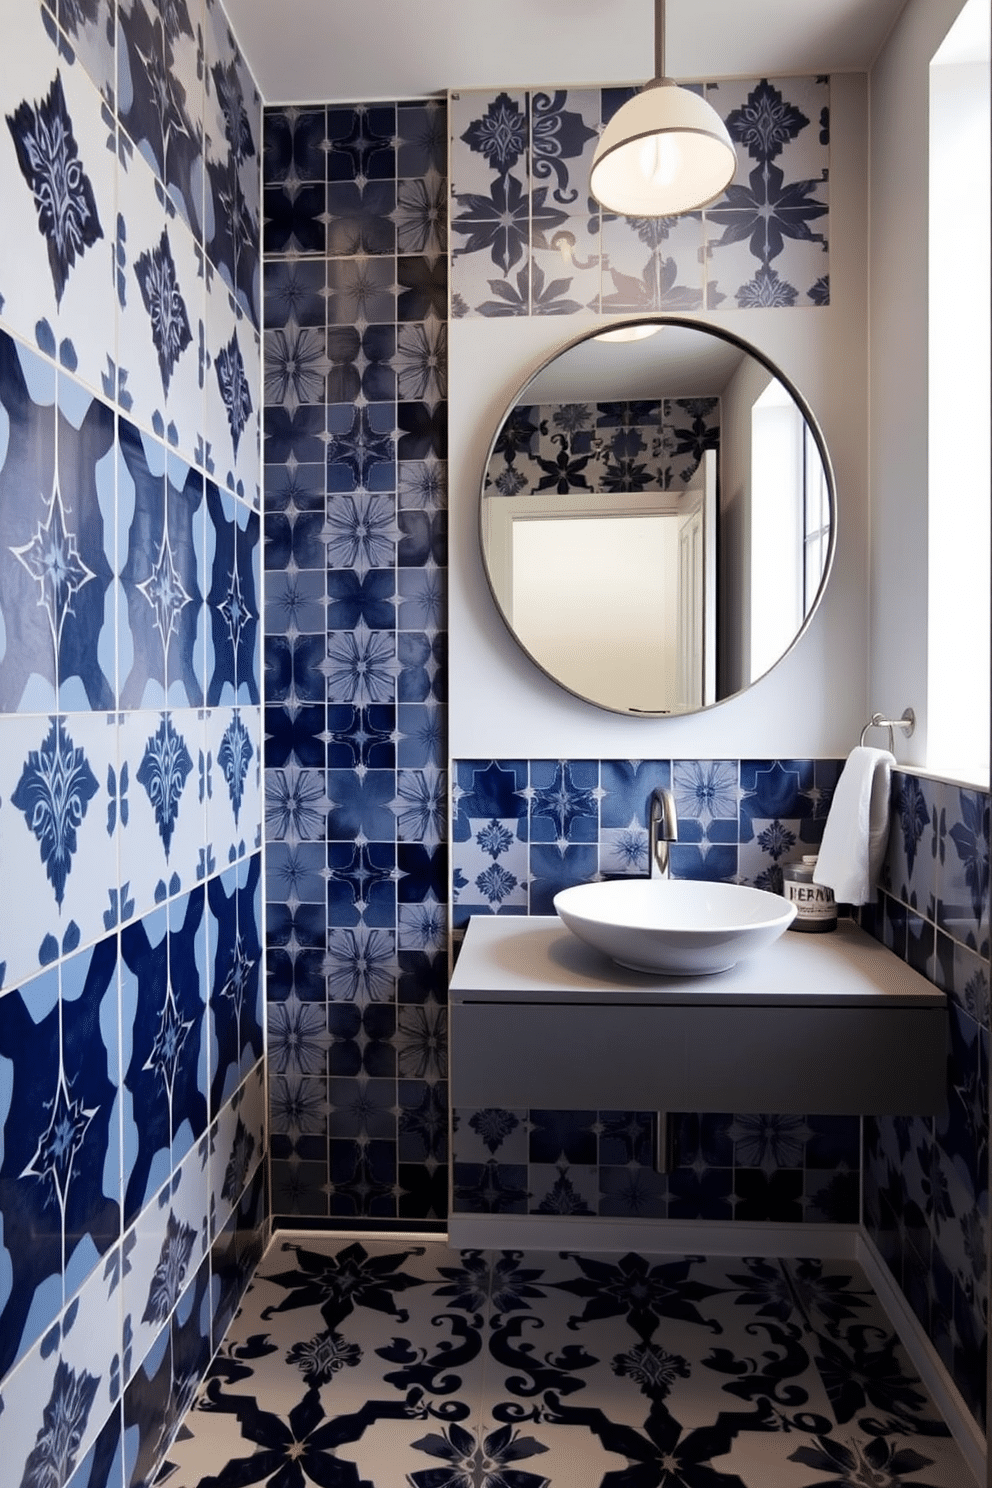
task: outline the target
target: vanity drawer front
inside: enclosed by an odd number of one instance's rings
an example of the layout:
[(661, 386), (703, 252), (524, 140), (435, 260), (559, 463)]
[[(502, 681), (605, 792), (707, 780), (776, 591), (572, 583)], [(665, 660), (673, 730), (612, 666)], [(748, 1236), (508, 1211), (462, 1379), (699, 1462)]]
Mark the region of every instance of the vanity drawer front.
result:
[(582, 1004), (456, 1003), (451, 1008), (451, 1092), (454, 1106), (760, 1111), (827, 1114), (938, 1114), (944, 1109), (947, 1014), (943, 1008), (616, 1006)]

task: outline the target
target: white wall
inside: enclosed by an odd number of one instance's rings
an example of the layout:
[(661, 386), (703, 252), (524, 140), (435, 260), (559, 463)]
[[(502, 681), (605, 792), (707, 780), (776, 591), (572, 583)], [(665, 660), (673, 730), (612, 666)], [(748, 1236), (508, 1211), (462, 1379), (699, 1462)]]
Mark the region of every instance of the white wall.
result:
[[(870, 436), (871, 544), (870, 673), (872, 706), (895, 718), (909, 705), (916, 710), (918, 723), (913, 738), (902, 746), (900, 758), (922, 764), (926, 758), (927, 635), (926, 612), (927, 565), (928, 387), (927, 376), (928, 298), (927, 294), (929, 65), (933, 55), (961, 8), (964, 0), (909, 0), (872, 72), (870, 92), (871, 147), (870, 152)], [(961, 281), (964, 294), (968, 271), (967, 243), (961, 240)]]
[(553, 351), (598, 322), (592, 317), (452, 321), (449, 339), (450, 612), (450, 753), (457, 757), (722, 757), (806, 757), (845, 754), (856, 741), (870, 710), (867, 683), (867, 282), (866, 158), (867, 82), (863, 74), (833, 77), (831, 109), (830, 232), (831, 305), (823, 308), (731, 311), (700, 315), (752, 342), (783, 370), (807, 399), (823, 429), (834, 467), (839, 504), (839, 534), (834, 569), (823, 603), (803, 639), (772, 673), (744, 695), (691, 718), (644, 720), (611, 714), (571, 697), (534, 668), (513, 642), (493, 605), (479, 556), (478, 529), (479, 493), (490, 440), (520, 385)]

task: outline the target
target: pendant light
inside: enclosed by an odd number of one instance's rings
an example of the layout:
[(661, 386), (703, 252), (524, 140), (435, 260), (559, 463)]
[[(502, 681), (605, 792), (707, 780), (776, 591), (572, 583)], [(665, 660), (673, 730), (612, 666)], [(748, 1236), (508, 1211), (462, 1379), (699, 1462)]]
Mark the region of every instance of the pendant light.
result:
[(590, 194), (609, 212), (638, 218), (674, 216), (701, 208), (719, 197), (733, 177), (737, 163), (734, 148), (724, 122), (703, 97), (680, 86), (665, 76), (665, 0), (656, 0), (655, 27), (655, 77), (620, 108), (604, 129), (597, 146), (590, 175)]

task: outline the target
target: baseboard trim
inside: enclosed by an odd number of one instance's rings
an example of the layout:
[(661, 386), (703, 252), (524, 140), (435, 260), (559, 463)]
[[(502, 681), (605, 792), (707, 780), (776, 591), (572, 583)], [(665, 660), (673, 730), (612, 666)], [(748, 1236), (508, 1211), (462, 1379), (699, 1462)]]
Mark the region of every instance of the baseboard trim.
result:
[(611, 1253), (634, 1249), (653, 1254), (755, 1255), (783, 1258), (821, 1257), (832, 1259), (856, 1259), (858, 1225), (796, 1225), (719, 1221), (647, 1220), (574, 1216), (510, 1215), (450, 1215), (448, 1222), (449, 1243), (453, 1248), (571, 1250)]
[(986, 1484), (987, 1446), (985, 1437), (932, 1343), (893, 1277), (881, 1254), (869, 1236), (862, 1230), (858, 1235), (855, 1256), (894, 1327), (922, 1382), (930, 1393), (979, 1485)]

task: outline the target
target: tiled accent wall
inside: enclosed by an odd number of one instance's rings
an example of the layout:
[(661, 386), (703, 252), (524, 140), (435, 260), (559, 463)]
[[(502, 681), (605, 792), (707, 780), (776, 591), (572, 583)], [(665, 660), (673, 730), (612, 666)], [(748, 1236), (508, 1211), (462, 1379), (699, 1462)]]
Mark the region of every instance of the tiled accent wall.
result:
[[(588, 760), (460, 761), (454, 766), (453, 870), (455, 926), (463, 929), (472, 913), (553, 914), (553, 896), (562, 888), (600, 876), (644, 875), (648, 870), (646, 815), (651, 792), (659, 785), (674, 789), (680, 834), (670, 853), (675, 877), (739, 881), (780, 892), (782, 865), (817, 849), (841, 763), (833, 760)], [(859, 1215), (860, 1129), (858, 1117), (683, 1112), (674, 1116), (674, 1167), (667, 1175), (656, 1172), (657, 1136), (653, 1112), (461, 1109), (454, 1113), (453, 1198), (455, 1211), (857, 1224)]]
[(556, 405), (518, 405), (504, 422), (494, 446), (485, 483), (491, 494), (508, 497), (549, 491), (564, 495), (577, 490), (620, 492), (651, 490), (680, 490), (691, 480), (706, 450), (719, 451), (721, 401), (716, 397), (691, 398)]
[(261, 805), (258, 223), (259, 100), (217, 0), (90, 0), (86, 5), (23, 2), (7, 9), (0, 83), (0, 609), (0, 1425), (3, 1481), (35, 1488), (119, 1488), (150, 1481), (248, 1281), (266, 1227), (261, 992)]
[(864, 1223), (980, 1425), (985, 1426), (989, 1280), (987, 1272), (988, 1237), (989, 1041), (989, 794), (897, 771), (894, 775), (889, 847), (878, 902), (863, 922), (900, 957), (947, 992), (951, 1008), (946, 1117), (865, 1120)]
[(268, 1004), (274, 1213), (304, 1218), (439, 1219), (447, 1212), (447, 1099), (446, 1040), (447, 917), (445, 668), (447, 216), (445, 107), (435, 102), (269, 109), (265, 111), (264, 198), (266, 734)]
[(452, 206), (452, 312), (454, 316), (574, 315), (589, 309), (606, 314), (826, 305), (829, 301), (828, 223), (829, 79), (824, 76), (694, 83), (725, 121), (738, 153), (737, 173), (724, 195), (703, 211), (663, 219), (630, 219), (603, 214), (588, 192), (588, 177), (599, 131), (635, 90), (616, 88), (453, 92), (450, 99)]

